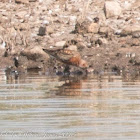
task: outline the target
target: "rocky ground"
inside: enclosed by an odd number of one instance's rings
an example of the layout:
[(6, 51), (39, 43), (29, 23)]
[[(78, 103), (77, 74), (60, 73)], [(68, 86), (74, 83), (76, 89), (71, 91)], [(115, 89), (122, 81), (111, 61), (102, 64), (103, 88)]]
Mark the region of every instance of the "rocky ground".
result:
[(121, 72), (139, 73), (140, 69), (140, 0), (85, 0), (17, 0), (0, 0), (0, 52), (1, 68), (14, 66), (14, 62), (13, 58), (18, 56), (20, 59), (20, 65), (27, 69), (37, 68), (44, 69), (50, 68), (51, 66), (62, 65), (53, 58), (49, 57), (41, 48), (52, 48), (63, 47), (65, 44), (77, 46), (76, 47), (82, 56), (88, 63), (90, 68), (94, 70), (94, 72), (99, 72), (107, 70)]

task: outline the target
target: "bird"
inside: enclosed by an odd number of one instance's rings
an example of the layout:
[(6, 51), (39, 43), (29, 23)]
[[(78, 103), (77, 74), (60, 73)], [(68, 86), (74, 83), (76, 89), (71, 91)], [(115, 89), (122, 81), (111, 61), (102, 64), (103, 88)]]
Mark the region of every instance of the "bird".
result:
[(43, 47), (43, 51), (44, 51), (50, 55), (54, 57), (59, 61), (67, 65), (65, 69), (65, 73), (67, 69), (69, 72), (69, 67), (70, 65), (75, 66), (82, 69), (82, 70), (86, 70), (88, 68), (88, 64), (85, 60), (81, 58), (81, 56), (79, 52), (75, 50), (70, 50), (69, 48), (65, 48), (55, 49), (56, 48), (52, 49), (44, 49)]

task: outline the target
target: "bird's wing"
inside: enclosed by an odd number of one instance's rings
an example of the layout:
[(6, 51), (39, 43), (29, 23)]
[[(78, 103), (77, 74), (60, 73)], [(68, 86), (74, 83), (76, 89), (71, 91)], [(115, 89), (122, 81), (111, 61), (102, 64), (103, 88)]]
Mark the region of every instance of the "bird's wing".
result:
[(70, 64), (74, 64), (75, 66), (78, 62), (79, 64), (79, 59), (81, 58), (80, 54), (76, 51), (71, 50), (67, 49), (56, 50), (52, 49), (43, 49), (45, 52), (53, 56), (58, 60), (65, 63)]
[(76, 55), (77, 55), (77, 52), (65, 49), (60, 51), (57, 53), (57, 58), (60, 59), (60, 60), (65, 62), (70, 60), (70, 59)]
[(57, 49), (43, 49), (43, 51), (50, 55), (54, 56), (55, 57), (58, 51), (61, 51), (59, 49), (55, 50)]

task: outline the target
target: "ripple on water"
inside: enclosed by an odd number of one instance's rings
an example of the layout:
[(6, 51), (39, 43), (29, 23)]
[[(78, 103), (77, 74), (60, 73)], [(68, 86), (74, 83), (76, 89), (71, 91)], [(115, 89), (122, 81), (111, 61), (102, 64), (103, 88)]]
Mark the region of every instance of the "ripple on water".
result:
[(48, 76), (36, 74), (29, 74), (16, 77), (12, 75), (10, 76), (5, 75), (4, 71), (0, 69), (0, 135), (0, 139), (10, 140), (13, 138), (14, 140), (25, 139), (38, 139), (36, 140), (43, 139), (77, 139), (81, 140), (82, 139), (113, 140), (120, 139), (124, 140), (133, 139), (139, 139), (140, 135), (140, 93), (139, 95), (140, 87), (140, 77), (126, 79), (121, 76), (113, 75), (94, 75), (86, 77), (73, 77), (69, 80), (61, 77), (53, 76)]

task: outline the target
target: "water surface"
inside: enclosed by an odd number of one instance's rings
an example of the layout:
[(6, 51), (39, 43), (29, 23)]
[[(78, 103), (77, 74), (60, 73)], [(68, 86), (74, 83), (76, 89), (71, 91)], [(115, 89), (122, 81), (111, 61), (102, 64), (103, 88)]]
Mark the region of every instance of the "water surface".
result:
[(128, 139), (139, 140), (140, 138), (140, 77), (125, 77), (111, 74), (91, 75), (87, 77), (71, 77), (70, 79), (62, 77), (54, 76), (49, 76), (31, 72), (24, 75), (14, 76), (16, 75), (5, 75), (4, 70), (0, 70), (0, 140), (23, 140), (27, 139), (32, 140), (44, 140), (48, 139), (51, 140), (57, 139), (64, 140), (68, 139), (85, 140), (91, 139), (98, 140), (130, 140)]

